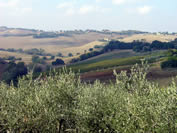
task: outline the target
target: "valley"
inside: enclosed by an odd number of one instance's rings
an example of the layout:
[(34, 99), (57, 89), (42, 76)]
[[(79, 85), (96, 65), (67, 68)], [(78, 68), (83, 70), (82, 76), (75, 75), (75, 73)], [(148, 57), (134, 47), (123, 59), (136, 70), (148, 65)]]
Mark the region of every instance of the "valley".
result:
[[(33, 51), (37, 50), (43, 52), (38, 55), (42, 62), (43, 62), (42, 66), (43, 72), (46, 68), (46, 66), (51, 68), (60, 69), (61, 66), (52, 66), (51, 64), (58, 58), (63, 60), (67, 68), (71, 69), (76, 72), (81, 72), (81, 80), (88, 82), (92, 82), (96, 80), (99, 80), (107, 82), (114, 79), (113, 72), (114, 69), (120, 72), (124, 70), (130, 71), (130, 68), (137, 63), (140, 63), (142, 59), (146, 59), (150, 64), (150, 68), (148, 76), (148, 79), (159, 83), (163, 85), (169, 84), (168, 80), (177, 75), (176, 71), (174, 70), (169, 71), (160, 69), (160, 64), (165, 58), (165, 54), (168, 50), (160, 50), (145, 52), (137, 52), (133, 50), (127, 49), (112, 50), (96, 56), (91, 57), (87, 59), (82, 60), (78, 62), (72, 62), (72, 60), (79, 58), (83, 55), (89, 53), (96, 51), (100, 51), (113, 40), (128, 43), (130, 43), (134, 41), (151, 43), (154, 41), (167, 42), (171, 42), (177, 38), (177, 34), (157, 33), (152, 33), (137, 31), (122, 31), (122, 32), (86, 30), (87, 31), (81, 31), (77, 30), (73, 31), (47, 32), (40, 30), (31, 30), (19, 28), (16, 29), (12, 28), (5, 28), (1, 27), (0, 34), (0, 58), (6, 59), (11, 58), (21, 59), (14, 62), (23, 62), (31, 67), (33, 63), (32, 59), (35, 54), (27, 54), (29, 50)], [(40, 35), (45, 35), (45, 37), (40, 38)], [(38, 35), (38, 38), (34, 37), (34, 35)], [(163, 82), (163, 80), (167, 80), (167, 82)]]

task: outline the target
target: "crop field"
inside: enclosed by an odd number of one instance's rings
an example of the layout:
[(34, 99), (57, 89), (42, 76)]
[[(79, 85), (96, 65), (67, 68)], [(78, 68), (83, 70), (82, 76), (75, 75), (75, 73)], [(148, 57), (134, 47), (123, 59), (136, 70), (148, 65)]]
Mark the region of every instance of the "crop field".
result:
[[(43, 49), (48, 53), (56, 54), (60, 52), (61, 53), (65, 56), (69, 55), (68, 54), (68, 53), (72, 53), (75, 57), (78, 53), (82, 54), (90, 48), (94, 48), (95, 45), (102, 45), (102, 46), (106, 44), (106, 42), (98, 41), (105, 38), (110, 39), (115, 39), (120, 38), (120, 37), (124, 39), (118, 39), (121, 41), (130, 42), (134, 40), (139, 40), (144, 39), (147, 41), (151, 42), (155, 40), (164, 41), (169, 41), (174, 40), (177, 36), (175, 35), (159, 35), (145, 34), (129, 36), (114, 35), (116, 34), (111, 35), (95, 33), (93, 32), (94, 33), (77, 34), (72, 36), (66, 37), (51, 38), (39, 39), (33, 39), (35, 38), (29, 36), (27, 37), (0, 37), (0, 48), (6, 48), (4, 49), (11, 48), (19, 49), (20, 48), (25, 49), (38, 48), (38, 49), (42, 48)], [(108, 58), (110, 57), (106, 57), (104, 58)]]
[(45, 50), (49, 53), (56, 54), (59, 52), (60, 52), (64, 55), (66, 55), (71, 52), (75, 53), (73, 54), (80, 53), (84, 53), (84, 51), (94, 47), (96, 45), (100, 45), (105, 44), (105, 43), (98, 41), (105, 38), (111, 39), (115, 39), (119, 37), (124, 37), (126, 36), (118, 35), (111, 35), (94, 33), (94, 32), (92, 33), (79, 34), (75, 34), (67, 37), (63, 36), (56, 38), (51, 38), (35, 39), (31, 36), (25, 37), (0, 37), (0, 48), (16, 48), (14, 49), (23, 48), (21, 49), (41, 48)]
[(99, 55), (88, 59), (83, 61), (81, 61), (78, 63), (75, 64), (86, 64), (95, 63), (101, 61), (112, 59), (117, 59), (130, 57), (137, 56), (145, 56), (145, 54), (148, 58), (148, 56), (150, 57), (155, 56), (159, 56), (164, 54), (165, 50), (164, 51), (162, 50), (155, 51), (151, 52), (139, 53), (135, 52), (132, 50), (114, 50), (114, 51)]
[(112, 67), (116, 67), (120, 66), (131, 65), (138, 63), (142, 62), (141, 61), (142, 58), (143, 60), (143, 56), (133, 56), (135, 57), (131, 57), (119, 59), (113, 59), (101, 61), (93, 63), (85, 64), (79, 64), (68, 66), (71, 68), (75, 71), (76, 69), (76, 71), (80, 70), (80, 72), (85, 72), (97, 70), (104, 69)]
[(138, 53), (134, 52), (131, 50), (117, 50), (107, 53), (96, 56), (83, 61), (80, 61), (78, 64), (82, 65), (80, 64), (86, 64), (95, 63), (101, 61), (112, 59), (117, 59), (129, 57), (134, 56), (141, 55)]
[[(86, 82), (91, 82), (91, 83), (95, 81), (96, 80), (100, 80), (100, 81), (109, 83), (111, 81), (115, 82), (115, 77), (113, 73), (113, 70), (116, 70), (117, 73), (120, 73), (122, 71), (127, 71), (129, 73), (132, 66), (133, 65), (128, 65), (130, 66), (122, 66), (114, 68), (113, 68), (102, 70), (92, 72), (88, 72), (81, 74), (81, 79)], [(154, 66), (152, 65), (149, 69), (147, 76), (147, 79), (152, 82), (156, 83), (160, 86), (164, 87), (168, 86), (172, 83), (172, 79), (175, 79), (175, 82), (177, 82), (176, 75), (177, 77), (177, 70), (162, 70), (158, 64), (158, 66)]]
[(27, 64), (29, 64), (31, 62), (32, 56), (30, 55), (20, 53), (10, 52), (4, 51), (0, 51), (0, 56), (1, 58), (6, 57), (13, 56), (17, 58), (22, 58), (22, 61), (26, 63)]
[(81, 77), (83, 81), (89, 82), (93, 82), (98, 79), (104, 82), (108, 82), (109, 80), (113, 80), (114, 82), (115, 77), (113, 76), (113, 72), (114, 68), (119, 74), (122, 71), (128, 71), (129, 73), (131, 66), (135, 64), (141, 62), (141, 59), (146, 59), (150, 63), (152, 63), (148, 73), (148, 80), (157, 83), (162, 86), (168, 86), (171, 82), (173, 77), (177, 76), (177, 71), (173, 70), (162, 70), (160, 67), (160, 63), (163, 59), (164, 52), (163, 50), (150, 52), (144, 53), (138, 53), (134, 54), (134, 52), (130, 50), (123, 50), (119, 51), (115, 51), (102, 55), (89, 59), (80, 63), (76, 63), (76, 64), (69, 66), (75, 71), (81, 70), (79, 71), (82, 72)]
[(112, 52), (111, 52), (101, 55), (91, 58), (87, 60), (76, 63), (70, 66), (72, 69), (76, 70), (80, 70), (82, 72), (86, 72), (95, 70), (106, 69), (112, 67), (122, 66), (131, 65), (141, 62), (139, 61), (144, 58), (150, 62), (156, 62), (156, 60), (162, 56), (163, 56), (165, 51), (162, 50), (150, 52), (144, 53), (136, 53), (131, 50), (116, 50)]
[(94, 48), (95, 45), (102, 46), (103, 46), (107, 43), (99, 41), (93, 41), (95, 42), (91, 42), (82, 46), (78, 46), (72, 47), (73, 46), (65, 48), (58, 50), (59, 51), (62, 53), (64, 53), (62, 54), (66, 56), (69, 54), (67, 53), (72, 53), (74, 55), (78, 54), (76, 53), (84, 54), (85, 50), (88, 52), (90, 48)]
[(147, 42), (151, 42), (155, 40), (157, 40), (163, 42), (168, 42), (174, 40), (176, 37), (177, 39), (177, 35), (161, 35), (147, 34), (141, 34), (139, 35), (135, 35), (128, 37), (122, 38), (124, 39), (119, 39), (120, 41), (127, 42), (131, 42), (135, 40), (142, 40), (143, 39), (147, 41)]

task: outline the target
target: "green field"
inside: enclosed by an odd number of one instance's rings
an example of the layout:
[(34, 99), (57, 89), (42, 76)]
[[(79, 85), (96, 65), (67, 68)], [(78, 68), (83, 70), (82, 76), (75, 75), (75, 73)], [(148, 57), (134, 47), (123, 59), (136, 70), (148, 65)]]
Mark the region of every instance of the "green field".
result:
[(98, 56), (91, 58), (87, 60), (68, 66), (75, 71), (78, 70), (76, 71), (80, 70), (80, 72), (85, 72), (97, 70), (110, 68), (115, 67), (130, 65), (135, 65), (133, 64), (140, 63), (141, 61), (141, 59), (146, 59), (150, 62), (155, 62), (159, 59), (164, 55), (164, 51), (158, 51), (143, 53), (136, 53), (130, 50), (123, 50), (119, 51), (116, 51), (108, 53)]
[(143, 60), (143, 56), (134, 56), (136, 57), (131, 57), (119, 59), (113, 59), (101, 61), (95, 62), (96, 63), (92, 63), (86, 64), (88, 63), (83, 64), (79, 64), (70, 66), (70, 69), (71, 67), (74, 71), (76, 70), (80, 70), (80, 72), (85, 72), (97, 70), (104, 69), (112, 67), (115, 67), (127, 65), (132, 65), (138, 63), (142, 62), (141, 61), (142, 58)]

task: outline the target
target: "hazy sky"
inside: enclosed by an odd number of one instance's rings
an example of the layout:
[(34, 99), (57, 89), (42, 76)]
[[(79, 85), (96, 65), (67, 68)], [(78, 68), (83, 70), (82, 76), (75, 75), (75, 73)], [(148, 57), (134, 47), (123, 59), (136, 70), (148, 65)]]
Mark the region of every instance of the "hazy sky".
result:
[(17, 27), (31, 28), (47, 30), (62, 30), (85, 29), (95, 29), (99, 30), (103, 29), (118, 30), (126, 30), (130, 29), (134, 30), (153, 31), (164, 31), (177, 32), (177, 0), (0, 0), (0, 26)]

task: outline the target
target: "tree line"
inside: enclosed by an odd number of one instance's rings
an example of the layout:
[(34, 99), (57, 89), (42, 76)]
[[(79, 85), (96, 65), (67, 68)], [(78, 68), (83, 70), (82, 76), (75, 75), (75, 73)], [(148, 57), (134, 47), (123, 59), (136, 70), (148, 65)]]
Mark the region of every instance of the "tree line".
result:
[(14, 52), (27, 54), (32, 55), (46, 56), (54, 56), (52, 54), (48, 53), (45, 52), (45, 50), (40, 48), (40, 49), (35, 48), (24, 50), (20, 48), (21, 49), (7, 48), (9, 49), (0, 48), (0, 51)]
[(175, 49), (170, 49), (169, 51), (168, 49), (167, 55), (167, 59), (161, 63), (161, 67), (162, 69), (169, 68), (177, 68), (177, 50)]
[(107, 45), (102, 48), (102, 50), (98, 51), (91, 51), (91, 52), (80, 55), (80, 57), (79, 58), (75, 58), (71, 60), (71, 63), (73, 63), (85, 60), (89, 58), (103, 54), (114, 50), (132, 50), (136, 52), (145, 52), (157, 50), (164, 50), (173, 49), (177, 49), (177, 39), (173, 40), (175, 41), (168, 42), (164, 42), (158, 41), (156, 40), (151, 43), (143, 41), (124, 42), (122, 42), (115, 40), (110, 41)]

